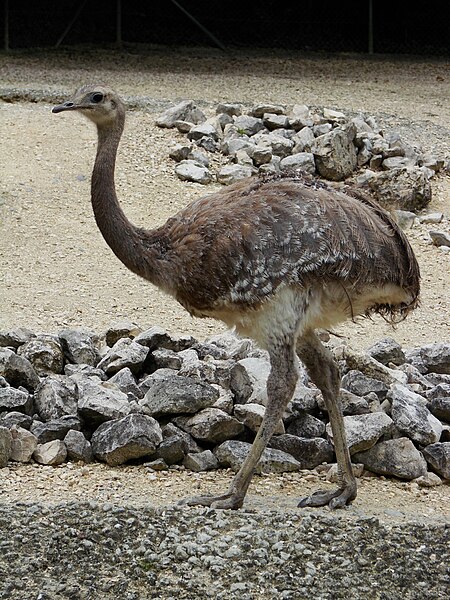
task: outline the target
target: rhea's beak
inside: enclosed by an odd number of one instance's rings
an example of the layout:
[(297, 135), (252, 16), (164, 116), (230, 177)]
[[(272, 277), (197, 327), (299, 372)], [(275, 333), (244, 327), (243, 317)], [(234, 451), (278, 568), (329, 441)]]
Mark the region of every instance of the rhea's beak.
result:
[(71, 101), (67, 101), (62, 104), (53, 107), (52, 109), (52, 113), (59, 113), (64, 111), (75, 110), (81, 107), (78, 107), (80, 106), (75, 104)]

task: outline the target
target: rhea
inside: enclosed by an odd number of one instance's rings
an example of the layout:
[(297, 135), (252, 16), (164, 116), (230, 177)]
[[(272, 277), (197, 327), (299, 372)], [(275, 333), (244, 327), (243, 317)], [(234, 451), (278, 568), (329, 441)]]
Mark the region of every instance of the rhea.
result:
[(406, 237), (389, 215), (371, 199), (356, 189), (341, 190), (298, 175), (279, 177), (252, 177), (196, 200), (167, 221), (163, 226), (148, 230), (133, 225), (124, 214), (117, 198), (114, 179), (116, 156), (125, 121), (125, 107), (116, 92), (104, 85), (88, 85), (77, 90), (71, 99), (53, 108), (53, 112), (79, 111), (97, 126), (98, 143), (91, 183), (91, 200), (96, 222), (107, 244), (126, 267), (172, 296), (193, 316), (217, 318), (241, 335), (252, 338), (269, 353), (271, 368), (267, 383), (267, 403), (263, 420), (249, 452), (226, 493), (186, 499), (187, 504), (236, 509), (241, 507), (257, 464), (293, 395), (298, 376), (297, 357), (303, 362), (310, 378), (321, 392), (329, 415), (339, 473), (339, 484), (336, 490), (318, 491), (300, 501), (299, 506), (326, 506), (337, 508), (350, 504), (356, 497), (357, 489), (345, 436), (344, 422), (339, 398), (340, 374), (331, 352), (319, 339), (315, 330), (328, 329), (347, 319), (379, 313), (391, 320), (405, 317), (418, 303), (420, 274), (418, 265)]

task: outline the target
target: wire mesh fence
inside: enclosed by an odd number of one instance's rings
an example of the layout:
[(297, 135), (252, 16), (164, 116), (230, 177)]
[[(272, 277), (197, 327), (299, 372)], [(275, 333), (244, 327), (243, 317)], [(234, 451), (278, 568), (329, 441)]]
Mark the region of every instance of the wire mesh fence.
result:
[(298, 0), (294, 2), (286, 0), (227, 0), (222, 2), (211, 0), (97, 0), (93, 3), (86, 0), (13, 0), (1, 0), (3, 4), (2, 16), (5, 47), (19, 48), (85, 44), (132, 43), (186, 46), (217, 46), (221, 48), (275, 48), (289, 50), (328, 52), (361, 52), (445, 55), (449, 54), (449, 28), (445, 13), (445, 1), (430, 0), (426, 5), (405, 1), (368, 0), (332, 2), (328, 0)]

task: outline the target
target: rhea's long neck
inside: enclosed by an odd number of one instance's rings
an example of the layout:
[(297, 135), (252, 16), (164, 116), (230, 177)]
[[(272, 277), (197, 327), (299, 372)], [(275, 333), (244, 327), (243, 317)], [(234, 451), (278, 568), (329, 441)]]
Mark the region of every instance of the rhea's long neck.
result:
[[(117, 198), (115, 187), (114, 174), (117, 150), (124, 126), (124, 115), (120, 114), (118, 121), (112, 126), (98, 126), (98, 145), (91, 183), (91, 199), (96, 222), (105, 240), (118, 258), (133, 272), (152, 281), (157, 284), (156, 267), (156, 252), (152, 251), (151, 243), (144, 248), (142, 239), (143, 233), (128, 220), (121, 207)], [(151, 237), (151, 232), (148, 232), (149, 242)]]

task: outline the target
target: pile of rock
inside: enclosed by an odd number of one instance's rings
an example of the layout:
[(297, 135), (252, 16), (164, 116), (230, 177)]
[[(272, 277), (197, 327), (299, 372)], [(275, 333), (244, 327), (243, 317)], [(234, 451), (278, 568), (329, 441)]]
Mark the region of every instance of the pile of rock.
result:
[[(110, 327), (103, 337), (83, 330), (63, 330), (57, 335), (37, 334), (22, 328), (0, 332), (0, 467), (12, 461), (57, 465), (67, 460), (88, 462), (96, 459), (114, 466), (145, 457), (153, 469), (164, 469), (176, 464), (197, 471), (228, 467), (237, 470), (248, 452), (263, 416), (269, 363), (266, 353), (254, 347), (250, 341), (223, 334), (201, 343), (189, 336), (174, 337), (156, 326), (144, 331), (131, 323), (121, 323)], [(450, 477), (450, 343), (432, 344), (404, 352), (394, 340), (386, 339), (369, 349), (368, 354), (357, 354), (343, 347), (334, 350), (344, 373), (341, 392), (349, 447), (354, 461), (372, 472), (407, 479), (421, 478), (428, 485)], [(280, 472), (314, 468), (334, 462), (333, 439), (320, 392), (310, 383), (303, 370), (293, 398), (258, 468), (260, 472)]]
[[(204, 184), (214, 181), (227, 185), (256, 173), (274, 173), (298, 171), (320, 176), (328, 180), (339, 181), (350, 178), (358, 172), (357, 183), (369, 189), (380, 203), (387, 203), (402, 210), (417, 211), (426, 206), (431, 200), (430, 178), (445, 167), (444, 161), (404, 141), (397, 132), (384, 134), (374, 118), (361, 115), (353, 118), (348, 117), (341, 112), (325, 108), (316, 111), (305, 105), (295, 105), (289, 110), (283, 106), (271, 104), (257, 104), (245, 112), (242, 104), (217, 104), (214, 116), (208, 117), (191, 101), (183, 101), (164, 112), (155, 122), (159, 127), (176, 128), (188, 138), (187, 144), (177, 144), (170, 152), (170, 157), (177, 162), (175, 171), (179, 178)], [(229, 158), (229, 162), (215, 172), (211, 171), (210, 153), (221, 153)]]

